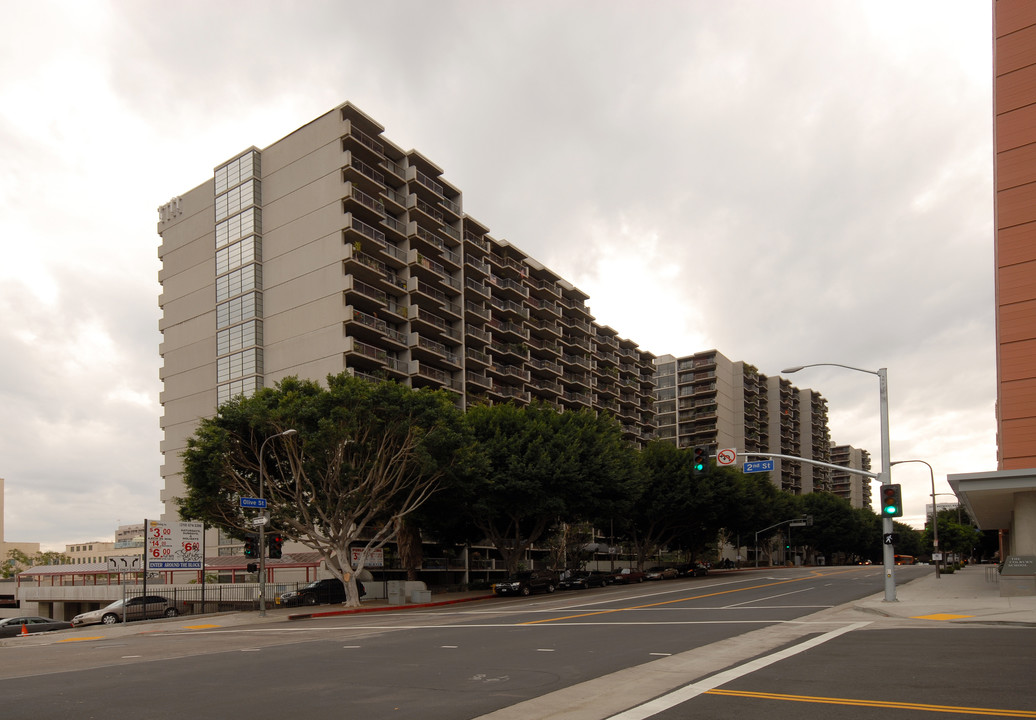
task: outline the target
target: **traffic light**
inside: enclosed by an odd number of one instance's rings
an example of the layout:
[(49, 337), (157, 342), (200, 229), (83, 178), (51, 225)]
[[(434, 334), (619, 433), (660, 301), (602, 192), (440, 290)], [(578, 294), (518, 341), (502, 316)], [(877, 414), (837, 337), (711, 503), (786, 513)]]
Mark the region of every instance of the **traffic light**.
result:
[(883, 484), (880, 489), (882, 513), (882, 517), (901, 517), (903, 514), (903, 509), (901, 485), (897, 484)]
[(256, 535), (248, 535), (245, 539), (243, 553), (246, 558), (254, 558), (259, 557), (258, 546), (258, 539)]
[(248, 563), (246, 566), (246, 572), (253, 573), (258, 572), (258, 563)]
[(708, 447), (693, 447), (692, 471), (693, 475), (698, 476), (706, 473), (709, 466), (709, 458)]
[(275, 533), (268, 536), (268, 557), (271, 559), (278, 559), (282, 557), (282, 550), (283, 538), (279, 533)]

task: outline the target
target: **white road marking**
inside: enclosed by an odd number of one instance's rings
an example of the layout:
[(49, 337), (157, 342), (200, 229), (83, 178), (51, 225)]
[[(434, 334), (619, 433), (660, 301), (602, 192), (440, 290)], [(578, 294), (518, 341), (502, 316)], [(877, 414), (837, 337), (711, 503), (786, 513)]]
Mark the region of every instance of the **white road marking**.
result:
[(680, 688), (663, 696), (608, 718), (607, 720), (644, 720), (689, 700), (701, 694), (787, 658), (808, 650), (844, 634), (868, 626), (870, 622), (857, 622), (841, 627), (788, 648), (719, 673), (703, 680)]

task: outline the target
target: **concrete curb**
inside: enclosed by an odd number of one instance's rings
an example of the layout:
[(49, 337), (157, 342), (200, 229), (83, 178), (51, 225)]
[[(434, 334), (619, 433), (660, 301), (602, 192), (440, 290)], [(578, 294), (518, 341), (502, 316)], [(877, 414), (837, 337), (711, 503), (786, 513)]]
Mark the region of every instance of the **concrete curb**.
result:
[(384, 605), (318, 612), (293, 614), (287, 616), (287, 620), (295, 620), (379, 612), (387, 612), (420, 608), (443, 606), (489, 599), (496, 597), (495, 595), (485, 595), (434, 602), (402, 605)]

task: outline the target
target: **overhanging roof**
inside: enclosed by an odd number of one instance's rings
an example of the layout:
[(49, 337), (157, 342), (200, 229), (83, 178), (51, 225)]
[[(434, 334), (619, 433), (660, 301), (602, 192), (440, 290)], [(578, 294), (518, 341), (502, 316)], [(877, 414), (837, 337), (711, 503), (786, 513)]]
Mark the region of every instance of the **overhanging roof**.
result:
[(947, 475), (947, 481), (965, 508), (981, 529), (986, 530), (1002, 529), (1011, 527), (1015, 493), (1036, 491), (1036, 469), (997, 471)]

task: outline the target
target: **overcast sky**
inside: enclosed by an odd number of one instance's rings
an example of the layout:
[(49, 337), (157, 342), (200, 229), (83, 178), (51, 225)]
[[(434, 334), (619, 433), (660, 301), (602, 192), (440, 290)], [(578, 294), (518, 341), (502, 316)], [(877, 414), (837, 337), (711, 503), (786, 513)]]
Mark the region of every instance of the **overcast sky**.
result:
[[(990, 4), (978, 1), (762, 0), (651, 2), (579, 1), (191, 2), (7, 1), (0, 59), (0, 475), (6, 479), (6, 539), (62, 550), (65, 543), (112, 539), (116, 527), (161, 514), (157, 206), (211, 178), (212, 168), (250, 146), (265, 147), (348, 99), (382, 124), (390, 141), (430, 157), (463, 193), (466, 212), (588, 293), (594, 317), (655, 354), (684, 355), (711, 348), (773, 376), (790, 365), (830, 361), (888, 373), (892, 458), (928, 460), (936, 470), (937, 492), (948, 492), (946, 473), (995, 470)], [(829, 400), (832, 440), (868, 449), (880, 465), (877, 378), (845, 370), (816, 367), (788, 377), (799, 387), (816, 389)], [(931, 488), (927, 467), (897, 466), (893, 480), (904, 484), (908, 522), (920, 527)]]

